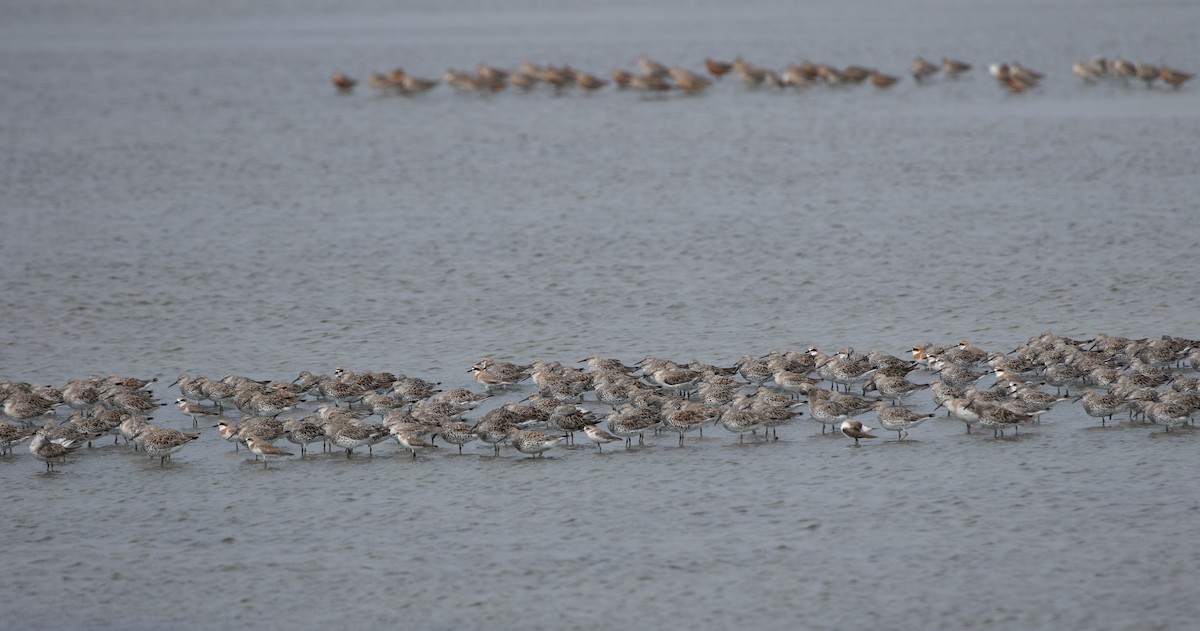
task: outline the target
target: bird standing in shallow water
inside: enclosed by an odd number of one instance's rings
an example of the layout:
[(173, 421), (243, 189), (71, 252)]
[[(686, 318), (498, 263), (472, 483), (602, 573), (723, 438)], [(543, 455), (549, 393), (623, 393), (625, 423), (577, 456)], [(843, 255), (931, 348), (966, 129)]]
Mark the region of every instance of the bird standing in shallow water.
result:
[(602, 452), (602, 445), (608, 443), (621, 440), (620, 438), (600, 428), (593, 424), (583, 426), (584, 431), (588, 439), (597, 445), (598, 450)]
[(561, 436), (552, 436), (543, 432), (531, 431), (524, 431), (513, 429), (509, 434), (509, 440), (516, 449), (522, 453), (530, 454), (532, 458), (541, 458), (544, 452), (558, 445), (566, 439)]
[(855, 419), (848, 419), (843, 421), (840, 427), (842, 434), (855, 440), (855, 446), (859, 446), (859, 439), (876, 438), (878, 437), (869, 433), (873, 428), (864, 426), (861, 422)]
[(34, 434), (33, 439), (29, 445), (29, 451), (35, 458), (46, 463), (48, 473), (54, 471), (54, 461), (60, 459), (65, 461), (66, 456), (76, 449), (75, 447), (69, 448), (47, 440), (42, 430), (38, 429)]
[(247, 439), (247, 446), (249, 450), (257, 456), (262, 456), (264, 464), (264, 468), (267, 468), (267, 455), (278, 456), (292, 456), (294, 454), (281, 448), (262, 438), (252, 436)]

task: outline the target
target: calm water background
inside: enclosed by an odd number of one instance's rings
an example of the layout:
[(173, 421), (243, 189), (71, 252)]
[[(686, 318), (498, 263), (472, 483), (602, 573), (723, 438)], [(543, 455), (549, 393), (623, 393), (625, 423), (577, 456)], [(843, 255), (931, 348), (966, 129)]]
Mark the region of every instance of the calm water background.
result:
[[(633, 361), (647, 354), (729, 363), (744, 353), (809, 344), (902, 352), (915, 342), (960, 339), (1003, 351), (1047, 328), (1071, 335), (1200, 335), (1195, 251), (1200, 242), (1200, 85), (1171, 90), (1079, 84), (1069, 62), (1100, 54), (1200, 69), (1200, 5), (1184, 2), (793, 2), (609, 4), (527, 1), (502, 10), (488, 3), (394, 3), (68, 2), (0, 2), (0, 280), (4, 297), (0, 377), (60, 384), (73, 377), (121, 372), (171, 380), (181, 372), (291, 378), (301, 369), (331, 373), (334, 365), (403, 372), (467, 385), (466, 368), (482, 356), (573, 361), (594, 352)], [(666, 438), (641, 451), (561, 450), (545, 461), (442, 454), (410, 460), (393, 447), (370, 459), (314, 456), (261, 469), (209, 431), (164, 469), (119, 447), (91, 450), (48, 477), (23, 448), (0, 460), (6, 548), (0, 619), (14, 628), (293, 628), (387, 626), (410, 628), (1188, 628), (1198, 614), (1196, 436), (1125, 426), (1101, 431), (1075, 407), (1056, 410), (1027, 437), (998, 443), (941, 420), (913, 431), (914, 441), (853, 450), (804, 423), (784, 429), (780, 443), (737, 445), (719, 428), (679, 450)], [(698, 98), (645, 99), (630, 93), (457, 95), (444, 86), (417, 100), (333, 92), (327, 77), (337, 68), (357, 76), (401, 65), (417, 75), (532, 59), (605, 73), (644, 54), (697, 69), (705, 55), (779, 66), (805, 58), (904, 74), (911, 57), (951, 55), (977, 64), (969, 78), (917, 87), (748, 91), (730, 79)], [(1049, 74), (1043, 88), (1007, 96), (982, 71), (987, 62), (1017, 59)], [(191, 425), (173, 410), (155, 419), (177, 428)]]

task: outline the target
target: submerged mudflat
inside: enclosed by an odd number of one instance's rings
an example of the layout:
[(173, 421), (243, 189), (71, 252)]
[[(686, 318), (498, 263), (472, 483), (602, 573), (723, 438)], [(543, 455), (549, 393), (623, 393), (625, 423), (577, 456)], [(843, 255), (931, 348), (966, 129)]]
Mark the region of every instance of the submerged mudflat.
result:
[[(1164, 4), (1082, 9), (1071, 3), (929, 3), (869, 6), (870, 20), (835, 5), (795, 7), (766, 2), (727, 7), (453, 6), (408, 11), (364, 4), (349, 12), (314, 2), (274, 10), (181, 2), (155, 6), (12, 6), (0, 23), (5, 149), (0, 155), (0, 281), (5, 297), (0, 378), (47, 384), (112, 372), (173, 379), (182, 372), (294, 379), (294, 369), (374, 368), (469, 386), (468, 367), (486, 354), (505, 361), (658, 356), (718, 363), (774, 348), (875, 349), (902, 355), (914, 344), (958, 340), (1006, 352), (1043, 329), (1080, 339), (1097, 334), (1197, 336), (1193, 252), (1200, 230), (1194, 173), (1200, 90), (1085, 85), (1069, 75), (1071, 61), (1099, 54), (1200, 68), (1196, 8)], [(738, 442), (724, 429), (689, 435), (683, 449), (661, 436), (642, 449), (557, 449), (538, 459), (441, 453), (411, 456), (394, 445), (371, 457), (320, 456), (259, 464), (206, 429), (165, 468), (120, 446), (95, 448), (48, 477), (27, 452), (0, 459), (6, 517), (5, 618), (31, 628), (161, 628), (164, 618), (191, 628), (399, 625), (418, 628), (790, 627), (1184, 628), (1199, 612), (1186, 590), (1198, 552), (1186, 527), (1196, 511), (1193, 434), (1120, 423), (1109, 429), (1067, 406), (1015, 440), (997, 440), (941, 418), (857, 450), (801, 418), (771, 442)], [(1037, 90), (1008, 95), (983, 73), (931, 85), (797, 91), (750, 90), (724, 79), (699, 97), (647, 99), (615, 91), (470, 97), (443, 88), (413, 99), (332, 90), (331, 71), (402, 67), (425, 77), (484, 61), (509, 68), (526, 59), (601, 71), (644, 55), (697, 70), (705, 57), (868, 65), (899, 75), (916, 55), (986, 63), (1017, 60), (1049, 74)], [(170, 409), (159, 421), (190, 430), (190, 420)]]

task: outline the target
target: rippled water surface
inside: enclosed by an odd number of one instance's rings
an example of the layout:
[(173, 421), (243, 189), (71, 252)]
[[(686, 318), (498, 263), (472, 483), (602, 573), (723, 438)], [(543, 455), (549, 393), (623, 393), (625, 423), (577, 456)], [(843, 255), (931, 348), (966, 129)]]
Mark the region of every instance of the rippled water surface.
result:
[[(465, 386), (479, 357), (573, 361), (593, 353), (634, 361), (647, 354), (730, 364), (743, 354), (809, 344), (902, 352), (915, 342), (965, 339), (1002, 351), (1048, 328), (1065, 335), (1200, 335), (1197, 277), (1200, 89), (1080, 84), (1069, 63), (1100, 53), (1200, 70), (1200, 7), (1187, 3), (1048, 2), (788, 3), (518, 3), (505, 11), (487, 3), (304, 3), (5, 2), (0, 8), (0, 283), (4, 297), (0, 378), (57, 384), (91, 374), (135, 374), (170, 381), (182, 372), (292, 379), (300, 370), (389, 369)], [(481, 448), (418, 457), (382, 444), (374, 457), (315, 456), (258, 466), (208, 430), (164, 468), (119, 446), (93, 448), (48, 477), (23, 447), (0, 460), (6, 557), (0, 618), (19, 628), (633, 628), (1189, 628), (1196, 617), (1197, 436), (1123, 424), (1101, 430), (1076, 407), (1059, 407), (1017, 440), (995, 441), (942, 418), (919, 427), (904, 444), (881, 440), (857, 450), (806, 422), (781, 429), (780, 442), (740, 444), (719, 427), (679, 448), (666, 436), (639, 450), (564, 448), (539, 461)], [(626, 92), (459, 95), (443, 86), (418, 99), (335, 93), (327, 77), (337, 68), (359, 77), (399, 65), (427, 77), (484, 60), (510, 67), (527, 58), (605, 73), (644, 54), (697, 69), (706, 55), (779, 67), (805, 58), (904, 74), (913, 55), (962, 57), (977, 69), (959, 81), (787, 92), (746, 89), (730, 77), (699, 97), (644, 98)], [(1012, 58), (1048, 73), (1044, 86), (1021, 96), (1004, 94), (980, 68)], [(173, 409), (155, 421), (190, 428)]]

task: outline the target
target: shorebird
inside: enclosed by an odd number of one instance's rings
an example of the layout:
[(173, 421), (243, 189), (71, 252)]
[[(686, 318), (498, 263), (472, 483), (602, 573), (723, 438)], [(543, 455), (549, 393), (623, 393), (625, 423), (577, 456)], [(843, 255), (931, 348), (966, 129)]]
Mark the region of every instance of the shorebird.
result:
[(669, 73), (668, 67), (652, 59), (645, 55), (640, 55), (637, 61), (637, 64), (643, 75), (659, 78), (665, 78)]
[(264, 465), (264, 469), (268, 467), (267, 456), (292, 456), (294, 454), (281, 448), (262, 438), (252, 436), (247, 439), (247, 446), (249, 450), (257, 456), (262, 456)]
[(436, 387), (442, 384), (439, 382), (432, 382), (416, 377), (412, 377), (398, 374), (396, 380), (391, 384), (391, 389), (394, 394), (410, 400), (426, 399), (442, 391)]
[(87, 410), (92, 408), (100, 402), (100, 392), (93, 383), (88, 381), (72, 380), (61, 392), (64, 403), (73, 409), (80, 410)]
[(608, 443), (621, 440), (620, 438), (604, 430), (599, 428), (594, 424), (589, 424), (582, 427), (587, 436), (588, 440), (596, 444), (598, 450), (602, 452), (602, 445)]
[(407, 449), (411, 452), (411, 458), (415, 460), (417, 451), (437, 447), (431, 443), (424, 440), (421, 432), (405, 429), (393, 430), (393, 433), (397, 442), (403, 447)]
[[(184, 398), (193, 399), (193, 401), (199, 401), (199, 399), (210, 399), (205, 394), (202, 386), (203, 380), (198, 378), (194, 379), (186, 373), (179, 375), (179, 379), (175, 379), (168, 387), (174, 387), (177, 383), (179, 386), (179, 392)], [(295, 381), (301, 380), (308, 371), (304, 371)]]
[(583, 430), (585, 425), (594, 424), (595, 413), (577, 405), (570, 404), (557, 406), (547, 421), (548, 428), (562, 431), (570, 444), (574, 444), (574, 433)]
[(930, 367), (936, 371), (943, 382), (952, 387), (961, 388), (971, 385), (988, 374), (991, 371), (975, 372), (944, 360), (939, 357), (935, 357), (930, 360)]
[(1164, 426), (1166, 432), (1170, 432), (1171, 428), (1181, 426), (1188, 423), (1195, 408), (1182, 403), (1170, 401), (1164, 401), (1156, 402), (1148, 401), (1142, 403), (1142, 409), (1147, 419), (1156, 424)]
[(969, 396), (965, 408), (979, 415), (979, 424), (993, 429), (994, 438), (1003, 438), (1005, 429), (1012, 426), (1016, 432), (1020, 424), (1034, 421), (1033, 416), (1016, 412), (997, 404), (987, 402), (974, 396)]
[(905, 375), (894, 375), (875, 373), (863, 386), (864, 392), (868, 390), (868, 386), (872, 389), (878, 391), (880, 395), (890, 400), (899, 401), (905, 398), (914, 392), (930, 387), (930, 384), (919, 384), (909, 381)]
[(66, 456), (78, 448), (74, 447), (69, 448), (47, 440), (42, 430), (38, 428), (33, 435), (33, 439), (29, 445), (29, 451), (35, 458), (46, 463), (48, 473), (54, 471), (54, 460), (65, 460)]
[(844, 68), (840, 73), (844, 81), (851, 83), (861, 83), (869, 77), (875, 71), (859, 65), (851, 65)]
[(595, 354), (593, 354), (577, 362), (586, 364), (587, 368), (593, 372), (597, 373), (608, 372), (615, 372), (627, 374), (637, 371), (639, 367), (625, 365), (623, 361), (613, 358), (603, 358)]
[(687, 94), (696, 94), (704, 90), (711, 84), (710, 80), (698, 74), (676, 66), (672, 66), (669, 70), (671, 76), (677, 87)]
[(670, 90), (671, 86), (664, 79), (660, 77), (648, 75), (633, 75), (629, 80), (627, 85), (642, 92), (651, 93), (665, 92)]
[(590, 92), (600, 89), (607, 85), (608, 81), (601, 79), (593, 74), (580, 70), (576, 70), (574, 76), (574, 80), (577, 85)]
[(810, 391), (811, 386), (819, 384), (819, 380), (812, 378), (800, 373), (783, 370), (776, 370), (773, 374), (772, 378), (778, 387), (794, 397), (802, 393), (806, 393)]
[[(90, 416), (79, 413), (75, 413), (68, 418), (68, 424), (83, 435), (90, 436), (97, 438), (102, 435), (115, 432), (128, 413), (123, 411), (115, 410), (107, 410), (95, 416)], [(92, 448), (92, 439), (88, 439), (87, 444), (88, 448)]]
[[(717, 423), (729, 431), (738, 434), (740, 444), (744, 442), (744, 433), (753, 432), (762, 427), (764, 423), (764, 418), (753, 410), (749, 408), (748, 404), (742, 404), (736, 401), (728, 407), (723, 408), (717, 418)], [(680, 443), (682, 446), (682, 433)]]
[(678, 401), (672, 401), (661, 410), (661, 426), (664, 430), (677, 433), (679, 437), (679, 446), (683, 446), (685, 434), (694, 429), (699, 429), (703, 423), (712, 420), (717, 413), (715, 409), (703, 404)]
[(447, 443), (457, 445), (460, 454), (462, 453), (463, 445), (477, 439), (478, 437), (474, 429), (467, 423), (460, 421), (451, 421), (441, 423), (438, 433)]
[(943, 73), (952, 78), (956, 78), (960, 75), (970, 70), (972, 66), (964, 62), (957, 60), (948, 58), (943, 56), (941, 60), (941, 68)]
[(1010, 76), (1016, 77), (1031, 84), (1039, 81), (1045, 77), (1044, 73), (1032, 69), (1023, 65), (1016, 61), (1012, 61), (1008, 66)]
[(648, 374), (648, 379), (665, 391), (681, 395), (691, 391), (703, 377), (702, 373), (689, 369), (680, 367), (672, 363)]
[(1160, 65), (1158, 69), (1161, 79), (1166, 83), (1172, 86), (1172, 88), (1177, 89), (1185, 82), (1193, 78), (1193, 74), (1184, 72), (1180, 70), (1170, 68), (1165, 65)]
[(571, 83), (575, 81), (575, 71), (568, 66), (561, 67), (549, 66), (542, 68), (538, 77), (542, 81), (554, 88), (556, 94), (561, 94), (564, 88), (568, 87)]
[(1135, 62), (1134, 68), (1137, 78), (1145, 82), (1147, 88), (1151, 88), (1154, 81), (1159, 78), (1159, 69), (1153, 65), (1141, 62)]
[(732, 63), (732, 68), (742, 82), (749, 86), (756, 86), (761, 85), (764, 79), (764, 69), (758, 67), (747, 62), (738, 55)]
[(736, 364), (739, 374), (748, 381), (760, 386), (773, 377), (773, 373), (767, 361), (755, 358), (746, 353)]
[(31, 430), (23, 429), (7, 423), (0, 423), (0, 455), (11, 453), (14, 446), (33, 436), (36, 430)]
[(843, 421), (840, 427), (841, 433), (846, 436), (855, 440), (855, 446), (859, 446), (859, 439), (876, 438), (877, 436), (869, 433), (873, 428), (864, 426), (860, 421), (853, 419), (848, 419)]
[(329, 441), (338, 448), (345, 449), (347, 458), (352, 456), (353, 449), (386, 439), (390, 433), (388, 429), (380, 426), (368, 425), (357, 421), (343, 420), (326, 420), (322, 426)]
[(214, 416), (219, 414), (216, 408), (203, 406), (198, 403), (190, 401), (184, 398), (180, 397), (175, 402), (179, 410), (186, 415), (191, 417), (193, 421), (193, 428), (198, 427), (198, 417), (203, 416)]
[(720, 78), (729, 72), (733, 68), (731, 63), (717, 61), (711, 58), (705, 58), (705, 64), (706, 70), (716, 78)]
[(4, 414), (15, 420), (24, 422), (49, 413), (53, 410), (54, 403), (39, 396), (28, 392), (13, 392), (4, 400), (3, 407)]
[(1104, 75), (1104, 73), (1081, 61), (1075, 61), (1072, 65), (1072, 72), (1089, 84), (1094, 83)]
[(483, 442), (494, 445), (494, 456), (499, 456), (501, 443), (509, 439), (509, 433), (517, 428), (516, 424), (522, 419), (514, 413), (498, 414), (504, 410), (500, 408), (484, 416), (473, 428), (475, 435)]
[(398, 86), (400, 93), (405, 96), (413, 96), (426, 92), (439, 85), (439, 80), (423, 78), (405, 73)]
[(333, 84), (340, 92), (348, 92), (353, 89), (357, 82), (356, 80), (339, 71), (335, 71), (331, 78)]
[(855, 354), (852, 348), (846, 348), (831, 357), (823, 364), (818, 364), (817, 368), (820, 375), (831, 382), (833, 387), (840, 383), (848, 391), (850, 386), (867, 381), (877, 370), (865, 356)]
[(967, 369), (973, 369), (987, 361), (989, 353), (982, 349), (974, 346), (965, 340), (959, 340), (956, 346), (944, 350), (939, 356), (949, 362)]
[(480, 361), (475, 366), (486, 370), (493, 375), (503, 380), (515, 383), (522, 381), (530, 376), (534, 365), (520, 365), (502, 361), (498, 362), (489, 357), (485, 357)]
[(544, 452), (562, 443), (566, 438), (559, 436), (553, 436), (539, 431), (524, 431), (513, 428), (509, 433), (508, 437), (513, 447), (522, 453), (530, 454), (532, 458), (541, 458)]
[(899, 81), (899, 77), (885, 74), (882, 73), (877, 70), (872, 70), (870, 73), (870, 78), (873, 85), (879, 88), (886, 88), (890, 87)]
[(284, 437), (290, 442), (300, 446), (302, 458), (307, 452), (307, 444), (323, 440), (325, 437), (325, 433), (320, 424), (314, 420), (315, 416), (298, 420), (289, 418), (283, 424)]
[(462, 410), (470, 410), (476, 408), (482, 403), (490, 398), (490, 395), (473, 392), (465, 388), (459, 387), (437, 393), (431, 398), (431, 400), (444, 402)]
[(847, 81), (842, 73), (831, 65), (822, 63), (816, 66), (817, 75), (820, 79), (824, 80), (827, 85), (832, 86), (837, 86)]
[(839, 422), (847, 420), (855, 412), (847, 406), (832, 400), (831, 396), (824, 390), (819, 388), (812, 388), (808, 394), (808, 402), (810, 414), (810, 421), (822, 424), (822, 434), (824, 434), (826, 425), (837, 427)]
[(1048, 409), (1057, 403), (1068, 399), (1070, 397), (1057, 396), (1040, 390), (1037, 384), (1026, 382), (1009, 382), (1010, 395), (1030, 405), (1040, 409)]
[(644, 445), (644, 433), (661, 424), (661, 413), (658, 409), (636, 407), (628, 404), (609, 414), (607, 418), (607, 425), (610, 432), (617, 436), (625, 439), (627, 449), (631, 448), (631, 442), (634, 435), (638, 436), (640, 445)]
[(368, 76), (368, 85), (382, 94), (390, 92), (398, 87), (388, 75), (378, 72), (371, 72)]
[(938, 66), (926, 60), (922, 57), (918, 56), (911, 62), (910, 69), (912, 75), (915, 81), (919, 84), (923, 82), (923, 80), (936, 74), (939, 70)]
[(800, 65), (793, 63), (789, 63), (785, 68), (783, 78), (784, 84), (795, 87), (804, 87), (810, 85), (816, 77), (815, 68), (810, 72)]
[(70, 448), (90, 442), (98, 436), (100, 432), (87, 433), (79, 430), (70, 422), (60, 425), (54, 419), (46, 421), (40, 430), (48, 441)]
[(875, 405), (875, 412), (882, 428), (889, 431), (897, 431), (899, 440), (904, 440), (908, 434), (907, 430), (917, 426), (934, 416), (934, 414), (920, 414), (902, 407), (893, 406), (881, 401)]
[(468, 73), (456, 70), (452, 68), (446, 71), (443, 76), (443, 82), (462, 93), (477, 92), (482, 86), (482, 82), (472, 75)]
[(134, 436), (134, 440), (140, 444), (143, 452), (151, 457), (160, 457), (160, 466), (165, 466), (165, 462), (174, 453), (182, 449), (184, 445), (199, 438), (199, 433), (187, 433), (174, 429), (158, 427), (147, 424), (141, 428), (138, 434)]
[(942, 404), (953, 418), (961, 421), (965, 424), (967, 429), (966, 433), (970, 434), (973, 426), (980, 421), (980, 415), (974, 410), (969, 408), (970, 399), (962, 396), (947, 398)]
[[(1132, 77), (1136, 77), (1137, 73), (1134, 64), (1118, 56), (1114, 58), (1110, 64), (1110, 72), (1115, 76), (1125, 81)], [(1098, 341), (1101, 336), (1097, 336)]]
[(508, 83), (512, 86), (527, 92), (533, 89), (541, 81), (538, 77), (541, 71), (535, 72), (531, 72), (521, 69), (510, 73), (508, 79)]

